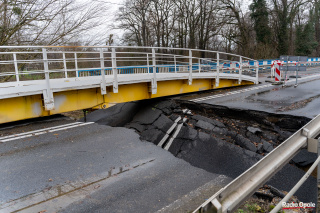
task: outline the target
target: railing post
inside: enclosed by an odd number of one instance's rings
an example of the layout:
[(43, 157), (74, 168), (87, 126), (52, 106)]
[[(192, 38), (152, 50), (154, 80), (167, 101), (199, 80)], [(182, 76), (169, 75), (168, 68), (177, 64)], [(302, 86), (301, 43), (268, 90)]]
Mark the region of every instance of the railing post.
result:
[(192, 50), (189, 50), (189, 75), (188, 84), (191, 85), (192, 83)]
[(256, 61), (256, 84), (259, 84), (259, 61)]
[(152, 82), (151, 88), (152, 86), (151, 91), (152, 89), (152, 94), (156, 94), (157, 92), (157, 86), (156, 71), (156, 57), (155, 50), (156, 49), (152, 48), (152, 53), (153, 69), (153, 78), (151, 84)]
[(104, 49), (100, 48), (100, 58), (101, 74), (101, 87), (100, 85), (101, 89), (101, 94), (104, 95), (107, 93), (106, 88), (105, 72), (104, 59), (104, 55), (103, 50)]
[(117, 71), (118, 73), (117, 68), (116, 56), (116, 52), (115, 48), (112, 48), (112, 62), (113, 78), (113, 93), (118, 93), (118, 84)]
[(201, 71), (201, 59), (199, 57), (199, 74)]
[[(317, 169), (317, 187), (318, 191), (317, 189), (318, 195), (319, 197), (320, 191), (320, 164), (318, 164)], [(318, 138), (318, 151), (317, 149), (318, 153), (317, 152), (319, 158), (320, 154), (320, 138)], [(319, 207), (318, 208), (319, 210)]]
[(219, 83), (220, 79), (219, 80), (220, 70), (220, 56), (218, 51), (217, 54), (217, 72), (215, 84), (216, 87), (219, 87)]
[(44, 69), (45, 75), (46, 84), (46, 88), (43, 92), (43, 96), (44, 100), (45, 110), (50, 111), (50, 110), (54, 110), (54, 100), (53, 93), (50, 86), (49, 66), (48, 63), (47, 51), (46, 48), (42, 48), (43, 58)]
[(150, 71), (149, 58), (149, 54), (147, 52), (147, 72), (149, 75)]
[(239, 79), (238, 83), (241, 84), (242, 80), (242, 57), (240, 57), (239, 70)]
[(65, 52), (63, 52), (63, 62), (64, 66), (65, 78), (68, 78), (67, 69), (66, 59)]
[(74, 53), (75, 66), (76, 74), (77, 79), (79, 77), (78, 66), (77, 53)]
[(16, 80), (18, 83), (18, 85), (20, 80), (19, 79), (19, 74), (18, 65), (16, 53), (13, 53), (14, 62), (15, 72)]
[(176, 59), (176, 55), (174, 55), (174, 65), (175, 73), (177, 73), (177, 68)]

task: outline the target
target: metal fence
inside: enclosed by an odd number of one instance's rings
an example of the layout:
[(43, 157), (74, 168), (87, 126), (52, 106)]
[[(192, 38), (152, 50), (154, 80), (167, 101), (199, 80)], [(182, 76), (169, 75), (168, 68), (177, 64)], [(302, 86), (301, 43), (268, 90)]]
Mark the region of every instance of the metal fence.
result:
[(167, 48), (139, 47), (88, 47), (74, 47), (20, 46), (2, 46), (0, 49), (0, 79), (7, 82), (50, 79), (65, 78), (78, 78), (90, 76), (105, 75), (138, 74), (149, 74), (154, 72), (159, 73), (199, 72), (220, 72), (237, 73), (241, 75), (243, 70), (251, 74), (256, 72), (258, 65), (256, 60), (237, 55), (214, 51), (191, 49)]
[(163, 80), (186, 79), (191, 86), (193, 78), (202, 78), (215, 79), (215, 85), (219, 86), (220, 78), (237, 79), (240, 85), (243, 79), (256, 83), (258, 83), (258, 76), (259, 68), (258, 61), (238, 55), (215, 51), (190, 49), (149, 47), (99, 46), (79, 46), (75, 47), (67, 46), (0, 46), (0, 83), (0, 87), (5, 89), (0, 90), (0, 99), (29, 95), (39, 94), (43, 94), (45, 109), (50, 110), (54, 109), (54, 103), (53, 92), (74, 89), (83, 89), (100, 87), (102, 96), (107, 93), (107, 86), (113, 86), (113, 93), (118, 93), (118, 84), (128, 84), (139, 81), (151, 83), (151, 94), (157, 94), (157, 83), (158, 79)]

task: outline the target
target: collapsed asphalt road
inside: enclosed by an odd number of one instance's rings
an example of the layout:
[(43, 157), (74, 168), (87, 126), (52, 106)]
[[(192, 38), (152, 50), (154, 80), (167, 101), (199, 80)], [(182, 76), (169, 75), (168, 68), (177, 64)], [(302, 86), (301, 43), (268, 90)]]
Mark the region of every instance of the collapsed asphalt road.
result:
[[(196, 167), (204, 169), (209, 172), (215, 174), (222, 174), (234, 179), (272, 150), (310, 120), (309, 118), (287, 115), (281, 115), (257, 111), (249, 111), (238, 109), (233, 109), (226, 107), (175, 100), (150, 100), (141, 102), (121, 104), (109, 109), (96, 111), (88, 115), (87, 121), (95, 122), (102, 125), (123, 126), (134, 130), (140, 135), (140, 139), (153, 143), (166, 149), (178, 158), (182, 159)], [(311, 164), (315, 159), (317, 155), (309, 153), (303, 149), (293, 160), (280, 171), (267, 183), (281, 190), (288, 191), (297, 183), (304, 173), (301, 169), (298, 168), (294, 165), (303, 166)], [(316, 202), (317, 195), (316, 184), (316, 179), (311, 176), (295, 195), (302, 201), (307, 202)], [(174, 131), (168, 132), (169, 129), (181, 130), (177, 133)], [(124, 111), (126, 116), (122, 117)]]
[[(138, 134), (134, 130), (121, 127), (113, 127), (91, 123), (87, 123), (87, 125), (14, 140), (8, 142), (0, 143), (0, 213), (15, 212), (130, 212), (154, 212), (172, 203), (185, 195), (206, 185), (204, 190), (217, 191), (232, 179), (220, 174), (214, 174), (192, 166), (188, 163), (173, 156), (168, 152), (150, 143), (141, 141)], [(197, 199), (201, 202), (211, 194), (207, 194)]]
[[(46, 212), (156, 212), (184, 212), (193, 210), (218, 190), (247, 169), (308, 121), (308, 118), (273, 114), (255, 111), (247, 111), (203, 104), (197, 104), (185, 101), (174, 101), (160, 99), (115, 105), (109, 109), (95, 111), (88, 115), (86, 125), (73, 128), (67, 128), (57, 131), (8, 141), (0, 144), (0, 212), (38, 212), (46, 210)], [(313, 156), (301, 151), (296, 158), (267, 183), (281, 190), (288, 191), (304, 173), (294, 165), (309, 165), (313, 160)], [(61, 124), (72, 125), (69, 119), (57, 120), (34, 123), (29, 120), (27, 125), (21, 125), (17, 128), (5, 127), (0, 133), (4, 137), (8, 133), (13, 134)], [(296, 194), (304, 202), (315, 202), (315, 179), (311, 177)], [(179, 134), (174, 133), (180, 128)], [(168, 128), (172, 130), (168, 135)], [(160, 148), (159, 142), (163, 142)]]

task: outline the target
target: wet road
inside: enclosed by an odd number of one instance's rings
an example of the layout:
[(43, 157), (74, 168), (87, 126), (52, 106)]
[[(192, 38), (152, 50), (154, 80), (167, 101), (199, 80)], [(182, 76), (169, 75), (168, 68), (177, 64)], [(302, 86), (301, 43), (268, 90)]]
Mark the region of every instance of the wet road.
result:
[(264, 74), (260, 80), (263, 83), (259, 85), (253, 85), (248, 87), (244, 87), (239, 90), (238, 88), (223, 90), (182, 97), (182, 99), (194, 101), (201, 103), (220, 105), (236, 108), (245, 109), (264, 111), (274, 113), (290, 114), (312, 118), (320, 113), (320, 68), (313, 68), (306, 72), (302, 73), (298, 81), (298, 87), (294, 87), (295, 83), (295, 78), (288, 82), (286, 87), (279, 85), (273, 85), (265, 82), (267, 79)]
[[(94, 124), (72, 128), (0, 143), (0, 212), (10, 212), (19, 210), (23, 212), (38, 212), (46, 210), (46, 212), (154, 212), (159, 210), (165, 212), (168, 207), (188, 204), (189, 212), (220, 188), (231, 180), (223, 175), (213, 174), (192, 166), (184, 161), (175, 157), (168, 152), (149, 143), (142, 142), (134, 131), (118, 127), (111, 127)], [(237, 88), (184, 96), (183, 99), (192, 100), (202, 98), (206, 99), (198, 102), (241, 108), (313, 117), (319, 113), (320, 93), (319, 87), (320, 77), (309, 76), (317, 73), (317, 69), (304, 73), (297, 89), (292, 86), (294, 82), (289, 83), (289, 87), (272, 86), (268, 83), (247, 87)], [(32, 121), (21, 123), (17, 126), (0, 126), (0, 137), (45, 128), (73, 123), (74, 121), (61, 117), (36, 122)], [(215, 95), (222, 95), (214, 98), (209, 97)], [(202, 193), (202, 197), (195, 196)]]
[[(125, 128), (104, 126), (96, 124), (88, 124), (83, 126), (10, 141), (0, 144), (0, 212), (20, 211), (25, 212), (55, 212), (59, 211), (70, 212), (153, 212), (161, 209), (207, 183), (211, 183), (210, 194), (223, 186), (231, 179), (218, 174), (213, 174), (192, 166), (183, 160), (176, 158), (168, 152), (152, 144), (140, 141), (139, 136), (134, 131)], [(204, 202), (204, 197), (200, 198), (200, 202)]]

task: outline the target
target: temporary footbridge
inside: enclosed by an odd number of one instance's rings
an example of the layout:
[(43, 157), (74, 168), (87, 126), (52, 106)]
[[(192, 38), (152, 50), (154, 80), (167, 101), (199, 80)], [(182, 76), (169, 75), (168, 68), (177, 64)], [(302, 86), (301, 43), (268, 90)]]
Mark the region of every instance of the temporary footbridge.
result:
[(76, 110), (91, 108), (106, 108), (118, 103), (147, 99), (206, 90), (258, 83), (258, 77), (259, 65), (258, 61), (238, 55), (215, 51), (191, 49), (147, 47), (85, 46), (0, 46), (0, 123), (3, 123), (44, 116)]

